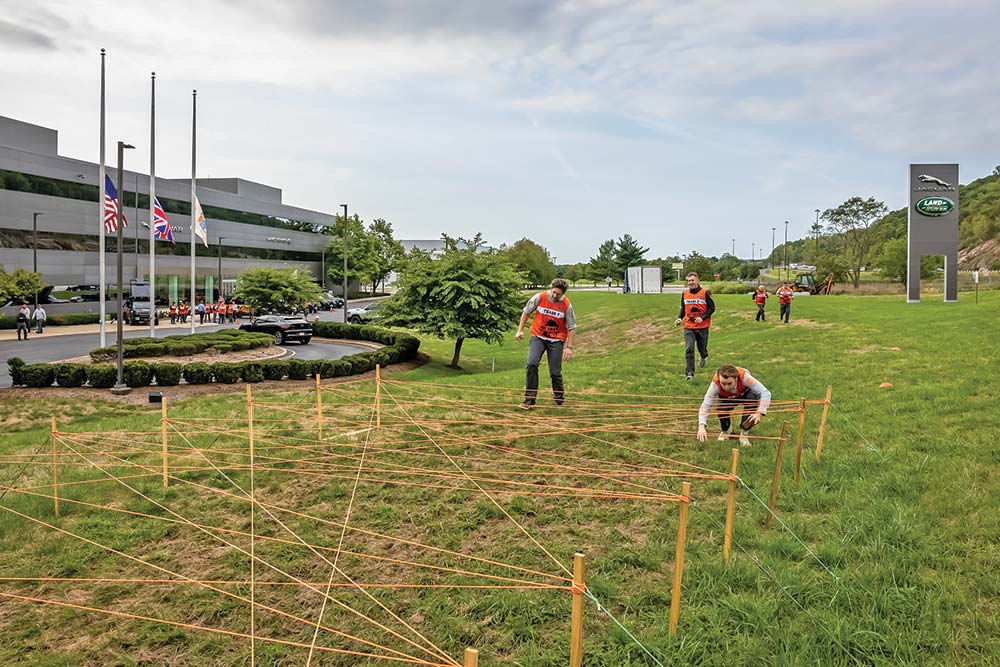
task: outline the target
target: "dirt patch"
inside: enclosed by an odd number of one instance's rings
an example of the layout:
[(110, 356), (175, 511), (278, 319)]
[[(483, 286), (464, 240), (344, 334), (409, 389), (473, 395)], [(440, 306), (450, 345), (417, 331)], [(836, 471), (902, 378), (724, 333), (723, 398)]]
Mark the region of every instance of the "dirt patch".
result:
[(673, 334), (674, 330), (670, 327), (664, 325), (656, 322), (649, 318), (645, 318), (635, 322), (630, 328), (625, 331), (626, 339), (631, 339), (643, 343), (654, 343), (664, 340)]
[(829, 328), (835, 326), (831, 323), (820, 323), (813, 320), (805, 319), (797, 319), (793, 318), (789, 321), (791, 325), (799, 326), (807, 328)]
[[(222, 354), (213, 348), (208, 349), (203, 353), (185, 357), (144, 357), (130, 358), (126, 361), (142, 361), (156, 363), (176, 363), (183, 364), (199, 362), (214, 363), (220, 361), (234, 362), (257, 361), (280, 357), (288, 352), (283, 348), (277, 347), (261, 348), (232, 352)], [(59, 363), (68, 362), (84, 364), (91, 364), (95, 363), (88, 355), (74, 358), (57, 361), (50, 363)]]

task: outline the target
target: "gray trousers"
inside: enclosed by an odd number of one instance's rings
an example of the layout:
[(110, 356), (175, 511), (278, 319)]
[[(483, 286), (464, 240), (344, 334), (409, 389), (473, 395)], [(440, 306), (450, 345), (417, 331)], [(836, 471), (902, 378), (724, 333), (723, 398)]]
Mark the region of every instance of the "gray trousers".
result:
[(686, 375), (694, 375), (695, 365), (694, 353), (696, 344), (701, 358), (708, 358), (708, 345), (709, 327), (697, 329), (685, 328), (684, 332), (685, 346), (685, 358), (686, 364), (685, 371)]
[(779, 304), (779, 320), (783, 320), (786, 324), (788, 322), (790, 313), (790, 304)]
[(534, 403), (536, 399), (539, 381), (538, 372), (541, 359), (544, 353), (547, 357), (547, 362), (555, 401), (560, 404), (564, 401), (564, 384), (561, 370), (564, 342), (557, 340), (547, 340), (533, 336), (529, 340), (529, 350), (526, 368), (526, 380), (525, 401)]

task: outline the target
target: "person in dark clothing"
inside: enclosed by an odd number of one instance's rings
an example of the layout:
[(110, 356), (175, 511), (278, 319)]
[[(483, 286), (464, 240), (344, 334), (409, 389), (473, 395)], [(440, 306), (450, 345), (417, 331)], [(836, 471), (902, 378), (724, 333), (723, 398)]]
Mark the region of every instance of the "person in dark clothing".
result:
[(29, 311), (27, 305), (22, 305), (17, 314), (16, 319), (16, 324), (18, 340), (20, 341), (23, 333), (24, 340), (28, 340), (29, 326)]
[(752, 296), (755, 303), (758, 309), (755, 319), (755, 321), (766, 321), (765, 307), (767, 299), (769, 295), (763, 285), (759, 285)]
[(705, 368), (708, 355), (708, 337), (711, 321), (711, 317), (715, 310), (715, 305), (709, 290), (700, 286), (699, 275), (695, 272), (690, 272), (687, 276), (687, 289), (682, 293), (681, 307), (678, 317), (675, 321), (675, 325), (684, 324), (685, 352), (685, 375), (687, 380), (691, 380), (694, 375), (694, 352), (696, 345), (700, 356), (700, 367)]

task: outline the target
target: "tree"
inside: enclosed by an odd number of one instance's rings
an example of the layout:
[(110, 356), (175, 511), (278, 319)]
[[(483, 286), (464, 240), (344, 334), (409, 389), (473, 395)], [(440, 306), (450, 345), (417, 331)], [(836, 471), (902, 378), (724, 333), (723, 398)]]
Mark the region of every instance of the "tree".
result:
[(572, 283), (587, 278), (589, 274), (588, 268), (588, 264), (584, 263), (576, 263), (566, 267), (561, 277), (564, 278)]
[(526, 274), (528, 278), (528, 284), (535, 286), (546, 285), (555, 277), (555, 266), (547, 249), (533, 241), (523, 238), (511, 246), (500, 248), (516, 269)]
[(721, 280), (733, 280), (740, 275), (740, 270), (743, 263), (740, 259), (729, 253), (725, 253), (713, 266), (714, 273), (719, 273)]
[(589, 270), (589, 274), (594, 280), (604, 282), (605, 277), (610, 277), (614, 278), (615, 268), (615, 243), (613, 239), (609, 239), (601, 244), (598, 250), (598, 254), (590, 259), (588, 263)]
[(644, 264), (644, 254), (649, 251), (649, 248), (643, 248), (628, 234), (626, 234), (619, 238), (615, 245), (615, 264), (618, 271), (619, 275), (623, 275), (626, 269), (631, 266), (638, 266)]
[(297, 269), (279, 269), (266, 267), (242, 272), (237, 277), (235, 292), (235, 299), (248, 305), (254, 313), (288, 313), (295, 307), (300, 307), (307, 303), (320, 301), (324, 293), (322, 289), (307, 272)]
[(457, 369), (463, 342), (468, 338), (483, 340), (489, 343), (501, 342), (504, 335), (517, 320), (522, 309), (520, 290), (527, 278), (516, 270), (504, 253), (493, 250), (479, 250), (483, 243), (481, 234), (477, 234), (472, 240), (443, 236), (446, 251), (437, 259), (416, 249), (407, 255), (400, 268), (397, 293), (382, 304), (379, 320), (381, 324), (409, 328), (444, 339), (455, 339), (454, 355), (449, 367)]
[[(884, 277), (896, 282), (906, 285), (907, 281), (907, 239), (903, 237), (898, 237), (885, 242), (875, 260), (875, 266), (880, 268)], [(927, 279), (935, 277), (937, 268), (943, 266), (943, 258), (939, 256), (921, 256), (920, 279)]]
[(332, 237), (326, 249), (328, 278), (337, 285), (343, 282), (343, 265), (344, 231), (346, 226), (348, 238), (348, 281), (354, 280), (360, 283), (378, 272), (378, 264), (375, 255), (375, 243), (356, 214), (346, 219), (342, 216), (337, 216), (335, 224), (327, 229), (328, 234)]
[(16, 303), (28, 303), (32, 302), (36, 293), (42, 290), (43, 286), (40, 273), (29, 271), (25, 269), (16, 269), (8, 275), (0, 265), (0, 305), (9, 301)]
[(859, 287), (861, 268), (864, 264), (873, 243), (872, 225), (887, 214), (888, 210), (884, 203), (877, 201), (871, 196), (866, 201), (859, 197), (853, 197), (834, 209), (829, 209), (822, 214), (822, 218), (831, 230), (842, 235), (853, 284), (855, 288)]
[(388, 277), (391, 272), (395, 270), (404, 253), (403, 245), (393, 237), (393, 229), (391, 223), (379, 217), (370, 224), (368, 231), (372, 246), (372, 258), (370, 279), (372, 283), (372, 291), (374, 295), (377, 285)]
[(700, 279), (706, 281), (711, 279), (713, 275), (712, 265), (709, 259), (703, 256), (696, 251), (692, 251), (684, 260), (684, 267), (683, 274), (685, 275), (691, 272), (695, 272), (699, 274)]

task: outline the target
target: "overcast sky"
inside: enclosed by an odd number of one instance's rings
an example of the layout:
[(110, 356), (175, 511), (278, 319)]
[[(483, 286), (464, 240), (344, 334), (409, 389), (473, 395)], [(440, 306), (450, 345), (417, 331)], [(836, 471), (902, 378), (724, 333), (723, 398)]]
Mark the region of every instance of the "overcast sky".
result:
[(990, 173), (1000, 162), (1000, 78), (996, 63), (1000, 4), (993, 0), (845, 0), (790, 2), (786, 0), (590, 2), (398, 0), (184, 0), (136, 2), (0, 0), (0, 114), (58, 129), (62, 155), (98, 161), (99, 48), (108, 49), (108, 145), (121, 138), (136, 145), (128, 164), (148, 169), (150, 71), (157, 71), (157, 174), (178, 177), (190, 175), (190, 92), (198, 88), (199, 177), (238, 176), (282, 188), (285, 203), (333, 213), (343, 201), (364, 218), (386, 217), (402, 239), (481, 233), (494, 246), (527, 236), (545, 245), (559, 262), (585, 261), (605, 239), (631, 233), (655, 255), (728, 252), (735, 237), (738, 255), (749, 258), (751, 242), (770, 250), (771, 228), (790, 220), (789, 238), (804, 237), (816, 214), (854, 195), (878, 197), (893, 209), (904, 205), (909, 162), (960, 162), (963, 183)]

